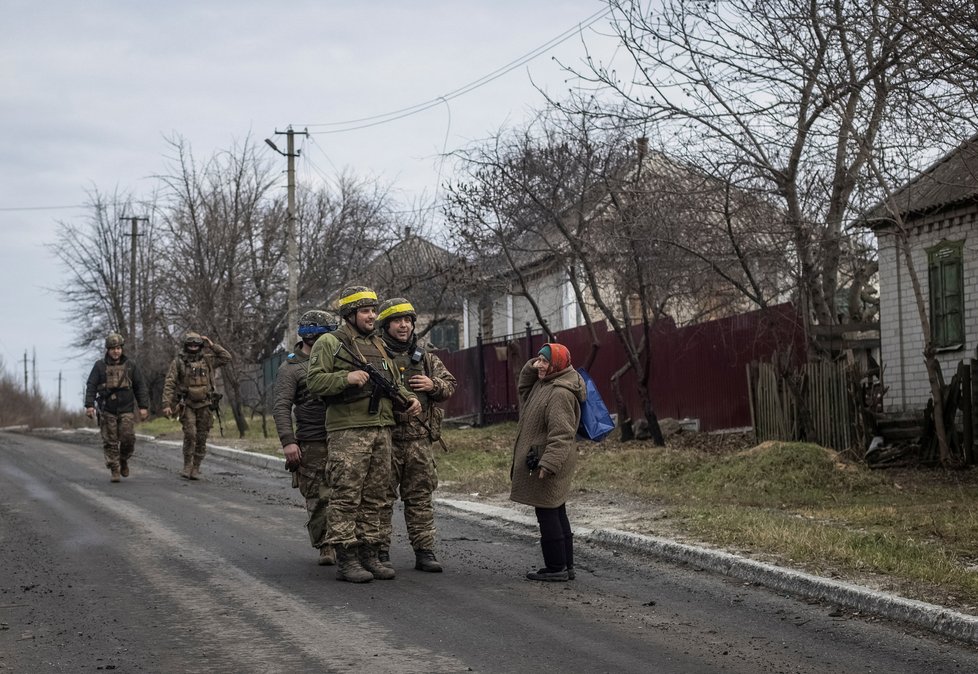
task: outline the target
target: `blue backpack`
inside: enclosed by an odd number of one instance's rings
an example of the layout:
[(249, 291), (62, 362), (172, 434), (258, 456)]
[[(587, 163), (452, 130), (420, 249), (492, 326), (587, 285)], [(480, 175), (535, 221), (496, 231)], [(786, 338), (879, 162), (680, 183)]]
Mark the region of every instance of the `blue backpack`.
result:
[(601, 441), (614, 430), (615, 424), (592, 379), (585, 369), (578, 369), (577, 371), (585, 383), (587, 398), (581, 405), (581, 419), (577, 434), (579, 438), (586, 439), (597, 442)]

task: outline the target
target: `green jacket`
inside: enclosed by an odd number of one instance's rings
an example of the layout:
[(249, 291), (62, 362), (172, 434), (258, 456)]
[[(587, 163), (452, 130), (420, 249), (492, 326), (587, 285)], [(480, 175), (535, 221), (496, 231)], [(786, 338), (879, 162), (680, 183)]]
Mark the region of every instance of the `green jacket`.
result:
[(356, 368), (340, 359), (351, 357), (340, 347), (341, 343), (350, 348), (357, 357), (371, 363), (391, 381), (397, 383), (403, 395), (410, 399), (416, 399), (415, 394), (402, 385), (393, 371), (394, 364), (386, 355), (379, 337), (361, 335), (345, 321), (337, 331), (326, 334), (316, 341), (310, 354), (306, 384), (310, 393), (327, 400), (326, 427), (328, 432), (344, 429), (395, 425), (392, 400), (385, 396), (380, 398), (380, 403), (377, 413), (371, 415), (368, 410), (373, 387), (369, 381), (363, 388), (347, 384), (347, 375)]

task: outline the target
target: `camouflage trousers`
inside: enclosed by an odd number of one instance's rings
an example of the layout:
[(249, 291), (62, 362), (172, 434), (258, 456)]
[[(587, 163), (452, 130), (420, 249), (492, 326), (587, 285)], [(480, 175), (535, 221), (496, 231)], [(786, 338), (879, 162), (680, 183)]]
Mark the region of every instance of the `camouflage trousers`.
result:
[(329, 492), (325, 484), (325, 468), (327, 453), (327, 445), (325, 441), (307, 441), (300, 444), (302, 455), (301, 464), (297, 472), (298, 488), (300, 493), (304, 498), (308, 516), (306, 527), (313, 547), (318, 548), (325, 544), (326, 536), (326, 519), (329, 500)]
[(183, 432), (183, 455), (185, 464), (191, 462), (199, 467), (206, 453), (206, 443), (212, 424), (212, 413), (207, 406), (194, 408), (189, 406), (185, 406), (180, 418)]
[(329, 501), (327, 509), (327, 542), (332, 545), (349, 546), (360, 544), (375, 545), (381, 543), (381, 518), (389, 486), (391, 465), (391, 444), (390, 427), (376, 426), (329, 431), (326, 481), (329, 491)]
[(114, 414), (103, 412), (100, 415), (100, 429), (103, 442), (104, 455), (106, 467), (111, 469), (120, 467), (120, 461), (128, 461), (134, 452), (135, 437), (134, 426), (134, 413), (128, 413)]
[(410, 544), (414, 550), (433, 550), (435, 542), (434, 510), (432, 496), (438, 482), (436, 466), (430, 440), (426, 436), (421, 438), (392, 441), (391, 479), (382, 516), (383, 536), (381, 547), (389, 550), (392, 533), (393, 504), (399, 496), (403, 503), (404, 517)]

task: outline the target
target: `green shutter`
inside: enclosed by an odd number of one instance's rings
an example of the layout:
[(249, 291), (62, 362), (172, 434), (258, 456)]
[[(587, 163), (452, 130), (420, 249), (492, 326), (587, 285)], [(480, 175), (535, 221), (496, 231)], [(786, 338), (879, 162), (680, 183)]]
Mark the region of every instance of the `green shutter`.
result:
[(930, 289), (930, 312), (932, 339), (936, 348), (951, 348), (964, 345), (963, 297), (963, 263), (962, 256), (963, 242), (958, 242), (944, 242), (928, 250), (928, 274)]

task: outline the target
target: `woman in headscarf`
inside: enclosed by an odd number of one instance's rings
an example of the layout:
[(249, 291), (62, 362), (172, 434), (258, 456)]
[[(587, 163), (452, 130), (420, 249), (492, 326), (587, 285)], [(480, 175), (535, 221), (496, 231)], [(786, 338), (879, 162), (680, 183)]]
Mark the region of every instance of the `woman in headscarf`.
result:
[(545, 567), (527, 574), (527, 579), (542, 581), (566, 581), (574, 578), (573, 561), (573, 537), (565, 505), (576, 463), (576, 435), (580, 420), (580, 405), (586, 398), (585, 384), (571, 364), (571, 354), (565, 346), (555, 343), (546, 343), (537, 355), (523, 366), (518, 381), (520, 412), (511, 470), (511, 500), (534, 507), (540, 530), (540, 539)]

